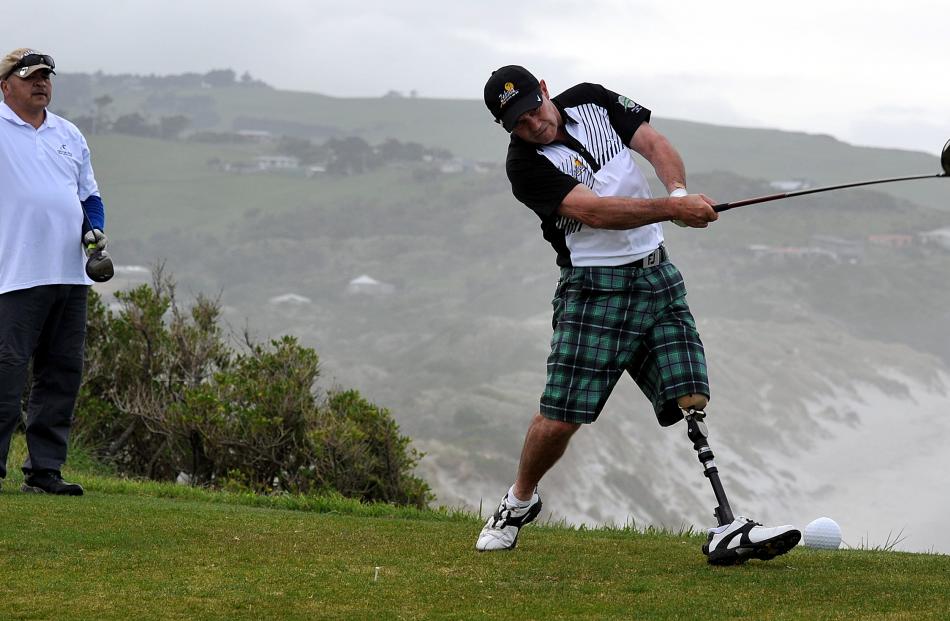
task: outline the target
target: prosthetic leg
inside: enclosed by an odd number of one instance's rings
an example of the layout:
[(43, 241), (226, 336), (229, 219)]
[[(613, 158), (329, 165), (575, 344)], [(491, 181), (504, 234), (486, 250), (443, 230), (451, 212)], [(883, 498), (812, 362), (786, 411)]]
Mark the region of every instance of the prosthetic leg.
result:
[(698, 454), (698, 458), (704, 468), (704, 474), (709, 480), (719, 505), (714, 509), (714, 514), (720, 526), (733, 523), (734, 517), (718, 475), (718, 470), (714, 462), (714, 456), (707, 441), (708, 431), (704, 421), (705, 415), (704, 408), (708, 401), (705, 396), (697, 394), (690, 394), (678, 398), (677, 402), (684, 415), (687, 425), (687, 434)]
[(677, 403), (687, 422), (687, 433), (704, 468), (704, 474), (711, 482), (718, 504), (713, 512), (720, 526), (708, 531), (707, 540), (702, 549), (709, 563), (715, 565), (731, 565), (740, 564), (751, 558), (769, 560), (790, 550), (798, 543), (801, 537), (800, 531), (791, 525), (768, 528), (747, 518), (735, 519), (720, 481), (712, 452), (707, 441), (708, 431), (704, 422), (705, 414), (704, 408), (708, 401), (704, 395), (691, 394), (677, 398)]

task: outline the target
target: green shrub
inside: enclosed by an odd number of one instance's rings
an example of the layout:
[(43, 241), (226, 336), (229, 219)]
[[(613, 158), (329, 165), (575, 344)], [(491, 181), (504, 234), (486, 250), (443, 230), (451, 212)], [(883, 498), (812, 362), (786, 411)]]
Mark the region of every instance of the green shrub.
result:
[(314, 475), (321, 486), (337, 490), (345, 496), (366, 498), (372, 500), (421, 506), (425, 504), (429, 495), (429, 488), (423, 481), (410, 475), (421, 455), (410, 447), (410, 439), (399, 434), (398, 427), (387, 410), (368, 402), (355, 390), (330, 392), (317, 427), (311, 434), (314, 449)]
[(94, 291), (90, 294), (85, 374), (73, 426), (77, 441), (122, 473), (167, 481), (185, 474), (190, 483), (264, 492), (304, 493), (333, 490), (351, 498), (423, 506), (432, 498), (428, 484), (411, 474), (421, 455), (411, 447), (411, 439), (402, 435), (388, 410), (369, 403), (355, 389), (318, 394), (314, 386), (319, 374), (319, 355), (288, 335), (264, 345), (244, 339), (245, 351), (236, 352), (229, 346), (219, 325), (220, 303), (200, 295), (187, 312), (176, 302), (174, 281), (157, 268), (151, 284), (116, 293), (119, 308), (111, 311)]
[(207, 381), (185, 389), (182, 402), (172, 405), (170, 418), (179, 426), (176, 436), (189, 441), (179, 452), (190, 455), (191, 463), (188, 471), (200, 481), (207, 482), (217, 478), (240, 477), (240, 483), (256, 491), (275, 489), (297, 492), (309, 491), (309, 477), (300, 475), (309, 465), (314, 452), (308, 432), (316, 426), (320, 415), (312, 389), (318, 374), (318, 357), (313, 350), (301, 347), (294, 338), (286, 336), (272, 342), (269, 348), (253, 344), (249, 353), (236, 356), (227, 369), (218, 371)]

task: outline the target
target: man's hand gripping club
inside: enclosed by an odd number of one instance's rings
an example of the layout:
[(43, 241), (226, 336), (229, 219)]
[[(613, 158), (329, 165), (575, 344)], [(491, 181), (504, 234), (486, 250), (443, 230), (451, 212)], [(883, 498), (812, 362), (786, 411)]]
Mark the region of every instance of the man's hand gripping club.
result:
[(83, 236), (82, 242), (84, 251), (87, 257), (90, 257), (95, 251), (105, 251), (106, 247), (108, 244), (108, 237), (99, 229), (93, 229), (86, 232)]
[(714, 201), (704, 194), (689, 194), (684, 187), (677, 187), (670, 195), (669, 199), (672, 203), (672, 208), (678, 215), (670, 220), (679, 227), (703, 228), (707, 227), (708, 223), (718, 219), (718, 214), (713, 210)]
[(114, 276), (114, 266), (111, 258), (106, 250), (108, 243), (108, 237), (99, 229), (91, 229), (84, 234), (82, 240), (83, 249), (87, 257), (85, 269), (87, 276), (95, 282), (106, 282)]

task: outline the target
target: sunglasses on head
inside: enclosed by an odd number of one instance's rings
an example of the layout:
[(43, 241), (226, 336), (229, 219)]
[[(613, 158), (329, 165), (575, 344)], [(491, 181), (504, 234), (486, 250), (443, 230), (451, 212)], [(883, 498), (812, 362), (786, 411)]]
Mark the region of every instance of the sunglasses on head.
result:
[(6, 75), (4, 79), (8, 78), (19, 70), (38, 65), (47, 65), (51, 70), (55, 69), (55, 63), (52, 57), (46, 54), (30, 53), (23, 56)]

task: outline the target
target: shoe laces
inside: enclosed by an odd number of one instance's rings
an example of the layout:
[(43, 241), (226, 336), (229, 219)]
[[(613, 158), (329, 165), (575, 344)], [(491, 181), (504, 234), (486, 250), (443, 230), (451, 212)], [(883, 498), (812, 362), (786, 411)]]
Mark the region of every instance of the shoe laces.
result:
[(512, 509), (503, 502), (493, 516), (493, 520), (492, 527), (497, 528), (503, 528), (511, 516)]
[(506, 495), (493, 516), (493, 521), (492, 526), (495, 528), (502, 528), (506, 527), (509, 520), (514, 517), (514, 511), (524, 511), (529, 507), (513, 507), (508, 504)]

